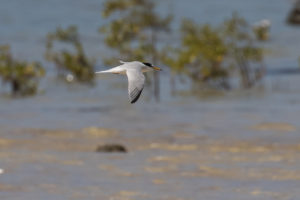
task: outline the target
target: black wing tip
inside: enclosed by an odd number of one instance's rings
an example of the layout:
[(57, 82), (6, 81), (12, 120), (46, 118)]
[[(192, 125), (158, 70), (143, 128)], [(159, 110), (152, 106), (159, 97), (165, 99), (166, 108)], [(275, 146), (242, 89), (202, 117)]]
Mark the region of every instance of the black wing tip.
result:
[(138, 94), (130, 103), (133, 104), (136, 102), (137, 102), (137, 101), (139, 98), (142, 92), (142, 89)]

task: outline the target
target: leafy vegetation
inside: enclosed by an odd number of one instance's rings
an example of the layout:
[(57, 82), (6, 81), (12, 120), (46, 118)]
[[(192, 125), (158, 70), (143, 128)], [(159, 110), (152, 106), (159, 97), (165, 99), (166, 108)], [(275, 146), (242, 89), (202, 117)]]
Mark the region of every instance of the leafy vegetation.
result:
[[(71, 81), (73, 76), (78, 81), (84, 83), (92, 83), (94, 79), (94, 63), (88, 58), (86, 56), (79, 38), (77, 28), (74, 26), (69, 26), (67, 29), (57, 28), (56, 31), (47, 35), (47, 42), (46, 46), (47, 48), (46, 55), (46, 59), (49, 61), (54, 62), (57, 68), (58, 75), (61, 77), (64, 77)], [(68, 43), (72, 48), (71, 49), (76, 52), (69, 51), (65, 48), (60, 51), (56, 50), (56, 52), (53, 47), (54, 42), (60, 42), (66, 44), (67, 48)]]
[[(164, 64), (170, 67), (172, 76), (180, 74), (190, 79), (194, 86), (207, 86), (219, 89), (231, 89), (233, 79), (239, 78), (242, 88), (250, 88), (264, 76), (263, 57), (263, 50), (258, 41), (268, 39), (270, 23), (268, 20), (262, 20), (258, 27), (251, 28), (244, 18), (235, 13), (228, 19), (218, 26), (207, 24), (200, 25), (189, 19), (185, 19), (181, 21), (180, 35), (181, 39), (170, 46), (168, 46), (160, 40), (161, 36), (169, 34), (171, 30), (170, 26), (173, 19), (172, 15), (161, 16), (156, 11), (156, 0), (106, 0), (103, 5), (102, 14), (103, 18), (107, 20), (106, 24), (99, 28), (99, 32), (105, 36), (105, 45), (114, 50), (115, 55), (104, 59), (104, 63), (109, 64), (116, 62), (116, 56), (123, 60), (137, 60), (150, 62), (154, 64)], [(74, 79), (81, 83), (92, 84), (94, 79), (94, 61), (86, 56), (76, 26), (70, 26), (64, 29), (60, 27), (47, 35), (46, 50), (45, 58), (55, 64), (58, 76), (64, 78), (71, 83)], [(36, 93), (39, 80), (46, 72), (38, 62), (29, 63), (13, 59), (8, 46), (0, 46), (0, 75), (4, 83), (10, 83), (12, 94), (17, 95), (28, 95)], [(159, 75), (154, 72), (154, 93), (157, 100), (159, 99)], [(171, 89), (175, 82), (171, 77)]]
[(198, 83), (203, 82), (209, 82), (213, 83), (220, 82), (221, 85), (225, 86), (228, 74), (229, 66), (227, 66), (222, 62), (227, 52), (225, 44), (218, 30), (214, 28), (207, 24), (199, 26), (192, 21), (187, 19), (182, 22), (181, 31), (182, 35), (181, 44), (179, 48), (172, 51), (176, 53), (172, 57), (168, 56), (165, 59), (165, 63), (172, 68), (175, 72), (183, 72), (189, 76), (193, 81)]
[(234, 13), (231, 18), (224, 22), (224, 36), (227, 46), (228, 52), (228, 56), (235, 69), (239, 71), (241, 81), (243, 88), (250, 88), (258, 81), (262, 78), (265, 72), (263, 61), (263, 48), (259, 46), (251, 29), (249, 25), (244, 18), (240, 17), (237, 13)]
[(35, 62), (30, 63), (23, 61), (19, 61), (14, 59), (11, 54), (9, 45), (2, 45), (0, 48), (0, 76), (3, 82), (9, 84), (11, 89), (11, 94), (15, 96), (21, 96), (34, 95), (37, 91), (40, 78), (45, 75), (45, 71), (43, 67), (39, 63)]
[(201, 85), (205, 84), (218, 89), (230, 89), (229, 78), (231, 78), (235, 71), (239, 72), (242, 85), (245, 88), (249, 88), (253, 86), (255, 82), (259, 80), (263, 74), (263, 67), (262, 63), (263, 57), (263, 53), (262, 48), (258, 46), (254, 38), (253, 33), (245, 20), (234, 13), (230, 19), (224, 21), (222, 25), (213, 28), (210, 24), (199, 25), (191, 20), (186, 19), (182, 21), (181, 30), (181, 43), (179, 48), (170, 48), (169, 53), (164, 59), (164, 62), (175, 72), (184, 72), (196, 84)]
[[(149, 0), (106, 0), (103, 6), (102, 15), (105, 19), (110, 19), (108, 23), (100, 28), (100, 32), (105, 35), (105, 44), (116, 51), (120, 59), (125, 60), (136, 60), (147, 61), (157, 65), (161, 60), (160, 54), (162, 54), (161, 49), (162, 44), (158, 45), (159, 42), (158, 37), (160, 33), (165, 33), (169, 31), (172, 18), (171, 14), (162, 18), (155, 10), (155, 1)], [(154, 73), (154, 92), (157, 99), (159, 98), (159, 78), (158, 73)], [(114, 59), (108, 58), (104, 59), (106, 63), (112, 64)]]

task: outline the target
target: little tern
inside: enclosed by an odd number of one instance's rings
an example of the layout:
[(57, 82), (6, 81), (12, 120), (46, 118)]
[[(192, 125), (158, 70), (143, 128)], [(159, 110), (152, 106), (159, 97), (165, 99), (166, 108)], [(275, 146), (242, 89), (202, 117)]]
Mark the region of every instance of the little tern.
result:
[(95, 72), (98, 74), (103, 73), (109, 73), (127, 75), (128, 79), (128, 93), (130, 101), (131, 104), (135, 103), (139, 98), (141, 94), (144, 87), (145, 78), (143, 74), (144, 72), (155, 71), (153, 70), (161, 71), (161, 68), (155, 66), (150, 63), (144, 62), (135, 61), (129, 62), (120, 61), (121, 65), (117, 66), (108, 70)]

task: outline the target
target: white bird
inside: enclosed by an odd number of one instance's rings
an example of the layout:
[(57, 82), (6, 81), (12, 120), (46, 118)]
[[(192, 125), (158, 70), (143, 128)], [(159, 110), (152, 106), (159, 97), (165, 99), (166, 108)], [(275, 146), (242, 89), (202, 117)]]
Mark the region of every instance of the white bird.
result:
[(135, 103), (139, 98), (142, 92), (144, 86), (145, 78), (143, 74), (145, 72), (151, 71), (155, 70), (160, 71), (162, 70), (158, 67), (151, 65), (153, 64), (136, 61), (128, 62), (120, 61), (121, 65), (117, 66), (108, 70), (95, 72), (98, 74), (99, 73), (109, 73), (127, 75), (128, 79), (128, 93), (131, 104)]

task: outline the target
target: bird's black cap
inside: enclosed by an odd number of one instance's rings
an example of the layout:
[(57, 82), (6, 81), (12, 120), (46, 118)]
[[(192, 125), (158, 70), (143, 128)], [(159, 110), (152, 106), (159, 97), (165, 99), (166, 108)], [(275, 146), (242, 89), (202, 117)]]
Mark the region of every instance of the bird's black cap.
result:
[(153, 67), (153, 65), (152, 64), (147, 62), (143, 62), (143, 64), (149, 67)]

